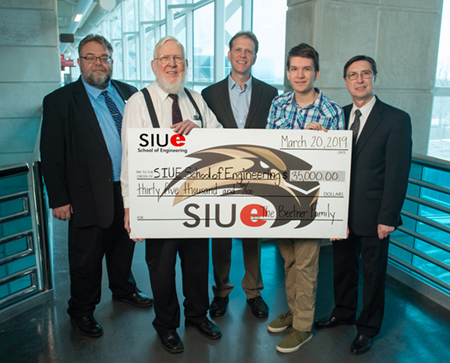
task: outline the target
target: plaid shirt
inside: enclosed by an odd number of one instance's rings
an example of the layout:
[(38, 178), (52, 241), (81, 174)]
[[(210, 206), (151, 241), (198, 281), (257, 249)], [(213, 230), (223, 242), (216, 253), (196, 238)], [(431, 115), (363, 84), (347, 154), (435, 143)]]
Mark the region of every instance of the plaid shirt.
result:
[(336, 103), (324, 95), (318, 88), (314, 89), (319, 93), (318, 97), (312, 104), (302, 108), (295, 100), (294, 91), (277, 96), (272, 102), (267, 124), (265, 129), (304, 129), (310, 123), (315, 121), (329, 130), (344, 130), (344, 118), (342, 108)]

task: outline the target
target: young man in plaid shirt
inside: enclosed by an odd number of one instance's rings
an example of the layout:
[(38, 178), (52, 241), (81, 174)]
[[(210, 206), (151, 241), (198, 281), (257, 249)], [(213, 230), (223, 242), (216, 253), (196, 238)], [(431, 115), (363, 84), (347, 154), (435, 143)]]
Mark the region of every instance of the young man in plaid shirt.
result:
[[(303, 43), (289, 50), (287, 61), (287, 76), (294, 91), (278, 96), (273, 100), (266, 127), (268, 129), (342, 130), (344, 126), (344, 118), (342, 108), (326, 96), (318, 89), (313, 86), (319, 75), (319, 54), (310, 46)], [(285, 261), (285, 277), (286, 292), (289, 311), (280, 315), (268, 325), (268, 330), (272, 332), (281, 332), (292, 326), (288, 334), (277, 346), (277, 350), (283, 353), (290, 353), (297, 350), (312, 338), (311, 328), (314, 320), (315, 303), (318, 271), (318, 263), (321, 239), (292, 239), (278, 239), (279, 249)]]

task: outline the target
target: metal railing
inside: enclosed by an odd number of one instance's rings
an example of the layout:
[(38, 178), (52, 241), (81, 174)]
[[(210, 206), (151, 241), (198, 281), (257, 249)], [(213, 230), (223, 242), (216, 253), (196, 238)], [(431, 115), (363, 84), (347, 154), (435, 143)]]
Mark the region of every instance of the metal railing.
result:
[(5, 320), (22, 312), (36, 305), (53, 298), (53, 290), (50, 245), (48, 236), (47, 215), (47, 210), (44, 196), (40, 162), (36, 161), (30, 171), (29, 165), (25, 163), (14, 164), (0, 167), (0, 321)]
[(392, 264), (407, 273), (439, 290), (445, 294), (450, 295), (450, 163), (442, 160), (421, 155), (413, 154), (412, 164), (406, 200), (401, 213), (404, 225), (392, 234), (389, 258)]

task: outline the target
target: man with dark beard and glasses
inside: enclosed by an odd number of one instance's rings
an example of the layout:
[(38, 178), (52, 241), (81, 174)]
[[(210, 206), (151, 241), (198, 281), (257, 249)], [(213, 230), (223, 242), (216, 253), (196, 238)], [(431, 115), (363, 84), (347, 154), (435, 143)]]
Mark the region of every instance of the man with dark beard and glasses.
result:
[[(176, 239), (146, 239), (146, 256), (155, 302), (155, 317), (153, 324), (165, 349), (172, 353), (180, 353), (184, 351), (184, 346), (176, 331), (180, 324), (180, 309), (177, 297), (175, 274), (175, 265), (179, 253), (183, 276), (184, 312), (186, 320), (186, 325), (194, 327), (206, 338), (215, 340), (221, 337), (221, 332), (206, 316), (209, 307), (208, 288), (209, 242), (207, 238), (186, 239), (181, 237)], [(168, 36), (163, 38), (156, 44), (151, 65), (157, 80), (131, 97), (125, 109), (122, 139), (124, 150), (122, 160), (122, 172), (121, 179), (125, 210), (125, 228), (130, 232), (129, 217), (129, 191), (127, 141), (127, 130), (131, 128), (150, 128), (155, 127), (172, 128), (175, 133), (186, 134), (195, 127), (218, 128), (222, 127), (203, 99), (197, 92), (184, 88), (186, 74), (188, 63), (185, 57), (184, 48), (176, 38)], [(153, 109), (154, 116), (149, 116)]]
[(100, 337), (104, 331), (92, 315), (101, 298), (102, 259), (106, 255), (106, 263), (113, 300), (125, 302), (137, 307), (151, 307), (153, 300), (138, 290), (131, 269), (135, 243), (128, 238), (128, 234), (123, 225), (124, 211), (120, 188), (120, 176), (122, 149), (120, 137), (122, 117), (126, 101), (137, 89), (124, 83), (112, 80), (112, 46), (103, 36), (89, 35), (80, 42), (78, 63), (82, 76), (75, 82), (67, 85), (46, 96), (43, 103), (43, 119), (41, 135), (41, 155), (43, 172), (53, 216), (61, 220), (69, 220), (69, 258), (71, 289), (68, 312), (72, 323), (82, 334), (92, 337)]

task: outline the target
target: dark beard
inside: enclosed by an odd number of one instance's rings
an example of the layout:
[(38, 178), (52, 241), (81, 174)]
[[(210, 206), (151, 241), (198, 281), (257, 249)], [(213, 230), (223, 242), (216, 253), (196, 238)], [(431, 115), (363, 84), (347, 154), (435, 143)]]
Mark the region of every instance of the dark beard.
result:
[[(87, 74), (82, 74), (83, 78), (85, 82), (94, 87), (101, 89), (105, 89), (109, 84), (112, 77), (112, 68), (108, 71), (106, 68), (102, 67), (97, 67), (93, 69), (92, 69), (90, 73), (86, 75)], [(102, 70), (106, 71), (102, 77), (95, 77), (94, 74), (94, 70)]]

